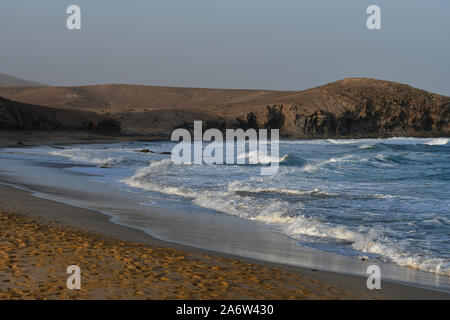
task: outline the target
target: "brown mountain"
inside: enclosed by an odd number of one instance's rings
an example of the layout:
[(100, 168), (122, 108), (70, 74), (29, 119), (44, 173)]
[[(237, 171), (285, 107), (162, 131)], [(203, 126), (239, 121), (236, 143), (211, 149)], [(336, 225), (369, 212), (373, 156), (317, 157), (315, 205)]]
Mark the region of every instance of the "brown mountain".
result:
[(280, 128), (281, 136), (297, 138), (342, 137), (411, 136), (450, 135), (450, 97), (434, 94), (399, 83), (370, 79), (347, 79), (304, 91), (232, 90), (164, 87), (129, 85), (105, 85), (74, 87), (0, 87), (0, 95), (20, 102), (44, 105), (55, 108), (67, 110), (89, 111), (121, 121), (124, 134), (169, 134), (176, 127), (191, 127), (193, 120), (205, 120), (207, 127), (229, 128), (234, 127), (251, 128)]

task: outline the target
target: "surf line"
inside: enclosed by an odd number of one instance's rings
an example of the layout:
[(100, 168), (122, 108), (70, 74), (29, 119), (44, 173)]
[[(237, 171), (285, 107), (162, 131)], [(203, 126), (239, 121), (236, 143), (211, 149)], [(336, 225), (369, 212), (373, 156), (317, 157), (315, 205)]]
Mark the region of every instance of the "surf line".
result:
[[(216, 164), (241, 165), (246, 164), (246, 158), (249, 164), (265, 164), (260, 167), (260, 175), (275, 175), (279, 169), (279, 129), (270, 129), (270, 140), (268, 140), (269, 129), (260, 129), (257, 131), (252, 128), (246, 130), (240, 129), (225, 129), (225, 139), (222, 131), (215, 128), (210, 128), (203, 132), (203, 126), (202, 121), (194, 121), (194, 135), (193, 139), (190, 131), (183, 128), (179, 128), (173, 131), (170, 140), (179, 142), (174, 146), (171, 153), (172, 161), (176, 164)], [(203, 148), (203, 141), (211, 142)], [(193, 158), (192, 155), (192, 140), (193, 142)], [(267, 152), (270, 144), (270, 154)], [(245, 147), (248, 142), (248, 148)]]

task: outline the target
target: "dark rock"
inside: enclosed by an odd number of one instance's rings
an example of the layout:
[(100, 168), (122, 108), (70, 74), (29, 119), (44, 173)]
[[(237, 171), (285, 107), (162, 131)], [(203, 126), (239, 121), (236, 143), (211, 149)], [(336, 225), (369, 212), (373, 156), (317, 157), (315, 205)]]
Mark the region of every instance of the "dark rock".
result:
[(71, 110), (64, 110), (36, 105), (26, 104), (13, 101), (0, 97), (0, 130), (44, 130), (48, 131), (61, 130), (91, 130), (97, 133), (108, 134), (115, 134), (120, 132), (120, 123), (114, 120), (104, 118), (92, 112)]
[(144, 149), (140, 150), (136, 151), (136, 152), (147, 153), (155, 153), (155, 152), (148, 149)]
[(236, 119), (237, 123), (234, 126), (234, 127), (243, 129), (244, 130), (251, 129), (255, 129), (255, 130), (259, 128), (259, 126), (256, 115), (252, 112), (249, 113), (241, 117)]
[(95, 132), (101, 134), (108, 134), (106, 135), (116, 134), (120, 133), (121, 129), (121, 125), (119, 121), (113, 119), (105, 118), (107, 119), (102, 119), (99, 121), (91, 121), (89, 125), (90, 129)]
[(267, 120), (264, 124), (264, 128), (269, 129), (280, 129), (284, 124), (285, 117), (283, 113), (283, 105), (279, 106), (273, 105), (275, 106), (269, 107), (271, 106), (267, 106)]

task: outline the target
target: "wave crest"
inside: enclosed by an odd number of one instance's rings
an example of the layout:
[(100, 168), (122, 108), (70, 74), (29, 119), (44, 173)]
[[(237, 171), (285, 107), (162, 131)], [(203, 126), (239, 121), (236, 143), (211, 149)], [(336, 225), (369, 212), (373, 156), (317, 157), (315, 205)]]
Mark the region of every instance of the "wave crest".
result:
[(424, 144), (427, 144), (425, 145), (438, 146), (442, 146), (448, 144), (450, 141), (450, 139), (448, 138), (435, 138), (437, 139), (432, 139), (432, 140)]

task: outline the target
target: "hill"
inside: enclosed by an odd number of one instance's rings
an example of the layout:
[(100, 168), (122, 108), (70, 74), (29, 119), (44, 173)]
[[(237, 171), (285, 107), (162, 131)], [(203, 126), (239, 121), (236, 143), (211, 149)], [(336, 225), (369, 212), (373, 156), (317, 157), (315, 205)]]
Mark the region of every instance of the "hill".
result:
[(46, 86), (46, 85), (39, 83), (31, 81), (26, 80), (8, 75), (4, 74), (0, 74), (0, 86)]
[(301, 91), (237, 90), (163, 87), (132, 85), (104, 85), (73, 87), (0, 87), (0, 95), (20, 102), (38, 104), (65, 110), (88, 111), (120, 121), (124, 132), (130, 134), (160, 134), (169, 135), (175, 127), (191, 127), (193, 120), (203, 120), (207, 122), (207, 127), (230, 128), (279, 128), (282, 136), (294, 138), (400, 136), (412, 136), (449, 135), (450, 98), (418, 89), (399, 83), (372, 79), (350, 78), (307, 90)]

